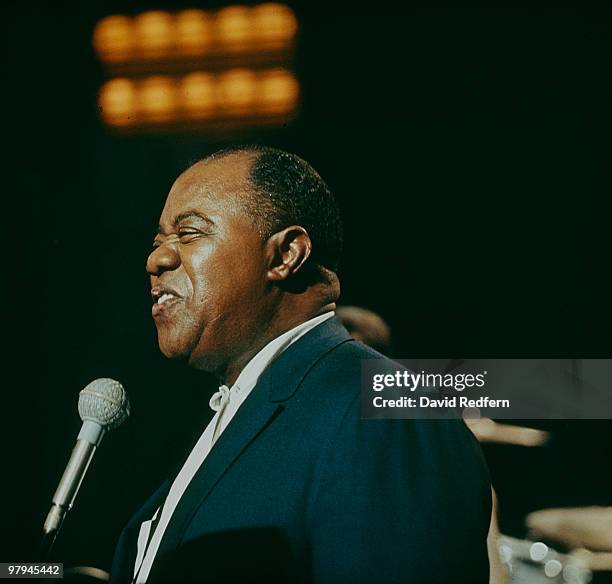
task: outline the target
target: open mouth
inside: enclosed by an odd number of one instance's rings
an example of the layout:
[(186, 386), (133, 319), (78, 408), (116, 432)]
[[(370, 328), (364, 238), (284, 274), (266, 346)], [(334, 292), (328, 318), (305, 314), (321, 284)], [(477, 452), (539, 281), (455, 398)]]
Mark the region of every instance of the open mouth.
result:
[(171, 301), (178, 298), (178, 297), (171, 293), (164, 293), (158, 298), (156, 303), (157, 305), (161, 305)]
[(152, 316), (156, 316), (161, 315), (167, 312), (169, 308), (177, 304), (182, 299), (180, 295), (174, 291), (163, 287), (154, 287), (151, 291), (153, 301), (152, 312)]

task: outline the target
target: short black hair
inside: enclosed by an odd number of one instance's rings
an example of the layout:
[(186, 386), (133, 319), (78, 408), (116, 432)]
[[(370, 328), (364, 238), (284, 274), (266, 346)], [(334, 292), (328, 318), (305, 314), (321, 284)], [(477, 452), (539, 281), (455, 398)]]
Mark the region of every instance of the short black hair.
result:
[(334, 196), (325, 182), (309, 163), (296, 155), (279, 149), (258, 145), (240, 145), (221, 150), (204, 159), (217, 159), (231, 154), (240, 153), (252, 154), (254, 157), (248, 178), (255, 195), (253, 201), (247, 203), (264, 240), (289, 225), (299, 225), (307, 231), (312, 243), (311, 262), (337, 273), (342, 250), (343, 230), (339, 209)]

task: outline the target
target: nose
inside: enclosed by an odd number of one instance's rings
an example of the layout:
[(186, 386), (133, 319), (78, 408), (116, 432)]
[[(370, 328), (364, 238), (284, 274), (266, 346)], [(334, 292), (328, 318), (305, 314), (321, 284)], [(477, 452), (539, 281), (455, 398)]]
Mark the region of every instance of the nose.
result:
[(180, 263), (180, 258), (174, 246), (166, 243), (159, 246), (153, 250), (147, 258), (146, 269), (150, 276), (160, 276), (164, 271), (173, 270), (179, 267)]

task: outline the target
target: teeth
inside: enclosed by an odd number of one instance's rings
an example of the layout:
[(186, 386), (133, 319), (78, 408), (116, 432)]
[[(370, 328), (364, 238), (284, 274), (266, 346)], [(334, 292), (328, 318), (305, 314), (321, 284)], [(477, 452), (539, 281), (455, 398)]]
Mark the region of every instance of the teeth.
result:
[(175, 296), (173, 294), (165, 293), (161, 296), (160, 296), (157, 302), (158, 304), (162, 304), (170, 300), (175, 298)]

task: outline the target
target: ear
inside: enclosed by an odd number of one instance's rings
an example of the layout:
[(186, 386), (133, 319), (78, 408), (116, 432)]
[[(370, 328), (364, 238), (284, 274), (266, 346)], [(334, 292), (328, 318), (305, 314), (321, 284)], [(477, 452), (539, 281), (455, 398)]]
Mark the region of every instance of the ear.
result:
[(309, 235), (303, 227), (294, 225), (286, 228), (272, 235), (266, 243), (266, 250), (268, 258), (268, 270), (267, 275), (269, 280), (278, 282), (286, 280), (292, 275), (297, 274), (311, 255), (312, 245)]

